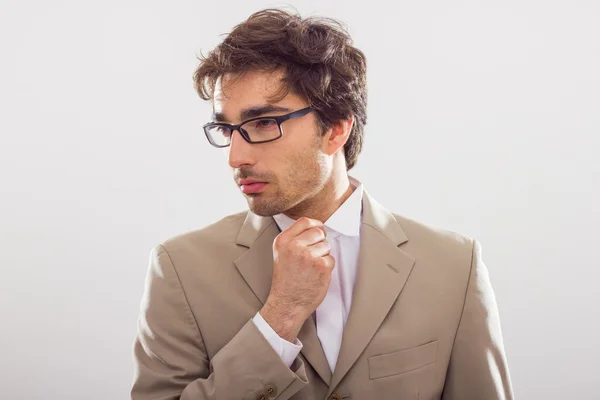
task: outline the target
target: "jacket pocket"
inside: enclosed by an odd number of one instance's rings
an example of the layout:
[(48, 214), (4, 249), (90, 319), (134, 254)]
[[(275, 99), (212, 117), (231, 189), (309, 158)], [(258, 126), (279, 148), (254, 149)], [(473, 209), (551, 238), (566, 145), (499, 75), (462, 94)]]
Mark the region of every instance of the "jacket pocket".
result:
[(401, 374), (418, 369), (435, 362), (437, 358), (437, 340), (417, 347), (380, 355), (372, 356), (368, 358), (369, 375), (370, 379), (376, 379)]

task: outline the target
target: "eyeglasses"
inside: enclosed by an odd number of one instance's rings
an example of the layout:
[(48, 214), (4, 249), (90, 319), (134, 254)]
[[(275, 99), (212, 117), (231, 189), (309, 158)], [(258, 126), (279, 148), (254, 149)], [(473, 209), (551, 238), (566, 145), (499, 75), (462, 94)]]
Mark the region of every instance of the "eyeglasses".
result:
[(237, 125), (233, 125), (224, 123), (208, 123), (203, 125), (203, 129), (210, 144), (219, 148), (226, 147), (230, 145), (233, 132), (237, 130), (246, 141), (253, 144), (270, 142), (279, 139), (283, 134), (283, 130), (281, 125), (283, 122), (293, 118), (301, 117), (314, 110), (310, 107), (305, 108), (282, 116), (269, 116), (253, 118), (245, 121)]

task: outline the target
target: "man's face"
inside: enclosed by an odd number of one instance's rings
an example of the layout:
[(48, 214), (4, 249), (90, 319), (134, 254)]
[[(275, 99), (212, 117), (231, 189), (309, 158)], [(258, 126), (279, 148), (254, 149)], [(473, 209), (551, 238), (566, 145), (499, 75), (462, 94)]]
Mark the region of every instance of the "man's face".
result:
[[(312, 112), (304, 116), (288, 120), (282, 123), (283, 137), (271, 142), (255, 144), (247, 143), (237, 130), (233, 133), (230, 146), (226, 148), (228, 155), (228, 161), (234, 173), (234, 179), (247, 200), (250, 210), (260, 216), (271, 216), (294, 209), (300, 211), (309, 207), (310, 199), (322, 190), (332, 168), (332, 161), (322, 150), (327, 134), (323, 137), (317, 125), (315, 114)], [(241, 122), (244, 111), (266, 107), (276, 107), (278, 109), (252, 115), (257, 117), (283, 115), (308, 107), (306, 100), (291, 92), (278, 102), (269, 102), (270, 97), (280, 89), (283, 72), (278, 71), (273, 73), (259, 72), (249, 72), (235, 80), (227, 75), (217, 81), (213, 100), (214, 113), (220, 117), (218, 122), (237, 124)], [(254, 180), (267, 183), (264, 185), (241, 185), (244, 180)]]

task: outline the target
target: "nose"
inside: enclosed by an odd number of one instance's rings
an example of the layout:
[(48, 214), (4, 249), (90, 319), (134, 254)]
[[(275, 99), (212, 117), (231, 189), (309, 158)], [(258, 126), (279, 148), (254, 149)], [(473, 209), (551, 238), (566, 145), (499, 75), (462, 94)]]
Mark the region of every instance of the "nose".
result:
[(232, 133), (231, 138), (231, 142), (228, 148), (228, 163), (230, 167), (235, 169), (243, 166), (254, 165), (255, 161), (254, 158), (252, 145), (245, 140), (237, 130)]

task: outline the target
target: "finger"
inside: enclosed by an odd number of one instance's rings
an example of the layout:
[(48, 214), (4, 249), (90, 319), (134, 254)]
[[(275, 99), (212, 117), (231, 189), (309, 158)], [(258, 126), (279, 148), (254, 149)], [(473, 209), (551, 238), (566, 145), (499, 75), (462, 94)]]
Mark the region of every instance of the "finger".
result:
[(287, 240), (290, 240), (297, 236), (301, 235), (305, 231), (314, 227), (323, 227), (323, 232), (324, 230), (323, 223), (315, 219), (311, 219), (306, 217), (302, 217), (297, 220), (289, 227), (280, 234)]
[(321, 258), (324, 260), (324, 261), (327, 268), (331, 270), (335, 267), (335, 260), (332, 255), (327, 255)]
[(294, 238), (297, 243), (302, 246), (311, 246), (326, 239), (326, 236), (323, 230), (322, 230), (317, 227), (312, 227)]
[(329, 255), (331, 251), (329, 244), (325, 241), (320, 241), (308, 247), (313, 257), (323, 257)]

